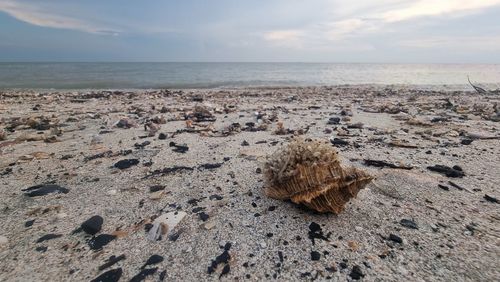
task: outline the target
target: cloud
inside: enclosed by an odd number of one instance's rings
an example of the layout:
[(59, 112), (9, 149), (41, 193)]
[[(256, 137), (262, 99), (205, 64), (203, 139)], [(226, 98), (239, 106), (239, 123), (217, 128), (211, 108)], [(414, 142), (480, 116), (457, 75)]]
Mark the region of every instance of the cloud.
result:
[(339, 19), (328, 19), (318, 23), (310, 24), (292, 31), (274, 30), (264, 32), (262, 36), (264, 40), (272, 42), (279, 41), (281, 45), (293, 46), (294, 44), (298, 48), (315, 48), (312, 44), (316, 44), (326, 45), (330, 43), (335, 43), (344, 42), (376, 33), (380, 33), (389, 32), (401, 22), (415, 20), (425, 17), (455, 17), (464, 16), (481, 11), (488, 8), (500, 5), (500, 0), (482, 0), (478, 1), (464, 0), (384, 0), (377, 1), (378, 7), (371, 4), (366, 4), (366, 1), (358, 1), (348, 4), (343, 1), (331, 0), (331, 10), (337, 10), (348, 11), (347, 15), (337, 13), (333, 14)]
[(38, 26), (62, 29), (68, 29), (81, 31), (96, 34), (117, 35), (121, 32), (117, 29), (99, 25), (87, 20), (81, 19), (60, 14), (42, 5), (38, 5), (25, 1), (0, 0), (0, 11), (4, 12), (13, 17), (21, 21)]
[(458, 15), (462, 15), (475, 12), (479, 10), (494, 6), (500, 4), (500, 0), (481, 0), (477, 1), (465, 0), (421, 0), (419, 1), (415, 1), (403, 8), (389, 10), (381, 15), (382, 20), (386, 22), (395, 22), (409, 20), (421, 17), (430, 16), (440, 16), (452, 14)]

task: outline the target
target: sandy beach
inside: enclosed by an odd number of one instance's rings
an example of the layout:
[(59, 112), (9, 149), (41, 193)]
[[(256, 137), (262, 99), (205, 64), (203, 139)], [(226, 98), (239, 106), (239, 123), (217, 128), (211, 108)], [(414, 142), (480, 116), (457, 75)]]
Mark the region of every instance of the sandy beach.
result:
[[(426, 91), (411, 87), (379, 86), (326, 87), (105, 91), (0, 91), (0, 281), (90, 281), (99, 277), (105, 281), (200, 281), (263, 280), (294, 281), (298, 280), (369, 281), (493, 281), (500, 277), (500, 212), (498, 203), (500, 175), (500, 96), (496, 93), (482, 95), (471, 91)], [(263, 163), (267, 156), (297, 136), (327, 140), (338, 150), (343, 163), (362, 169), (375, 178), (339, 215), (318, 213), (293, 203), (269, 198), (264, 193)]]

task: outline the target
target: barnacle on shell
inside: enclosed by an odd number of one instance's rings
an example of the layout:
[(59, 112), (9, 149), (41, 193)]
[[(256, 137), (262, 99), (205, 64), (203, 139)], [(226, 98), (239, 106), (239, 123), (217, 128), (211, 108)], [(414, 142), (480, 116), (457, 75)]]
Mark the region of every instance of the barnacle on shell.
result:
[(341, 167), (337, 151), (329, 143), (318, 140), (296, 138), (288, 144), (268, 157), (264, 165), (264, 171), (267, 183), (266, 190), (267, 196), (277, 199), (289, 199), (295, 203), (304, 205), (320, 212), (332, 212), (336, 214), (340, 213), (347, 202), (358, 194), (373, 178), (362, 170), (352, 167)]

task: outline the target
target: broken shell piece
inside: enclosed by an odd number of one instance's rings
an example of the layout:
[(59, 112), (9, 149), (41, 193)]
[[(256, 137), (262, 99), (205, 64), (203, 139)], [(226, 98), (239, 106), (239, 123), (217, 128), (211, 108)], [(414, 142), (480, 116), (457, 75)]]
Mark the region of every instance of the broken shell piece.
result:
[(269, 156), (264, 166), (267, 185), (266, 192), (267, 196), (277, 199), (289, 199), (295, 203), (304, 205), (319, 212), (332, 212), (338, 215), (344, 208), (345, 204), (370, 182), (373, 178), (362, 170), (352, 167), (341, 167), (337, 151), (326, 142), (297, 138), (280, 150)]
[(148, 231), (147, 238), (152, 241), (156, 241), (161, 240), (161, 238), (169, 232), (172, 232), (178, 224), (188, 213), (181, 211), (174, 212), (170, 212), (162, 215), (155, 219), (152, 224), (153, 224), (152, 228)]

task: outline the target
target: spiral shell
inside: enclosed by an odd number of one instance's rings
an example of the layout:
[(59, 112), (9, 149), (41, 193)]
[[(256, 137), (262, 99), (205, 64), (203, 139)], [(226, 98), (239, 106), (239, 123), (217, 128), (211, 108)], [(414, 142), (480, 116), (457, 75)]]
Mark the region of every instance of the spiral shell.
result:
[(293, 140), (289, 144), (268, 157), (264, 165), (264, 171), (266, 179), (266, 196), (277, 199), (289, 199), (295, 203), (304, 205), (319, 212), (332, 212), (338, 215), (344, 208), (345, 204), (370, 182), (373, 178), (365, 172), (353, 167), (341, 167), (337, 151), (329, 143), (316, 140), (298, 138)]

